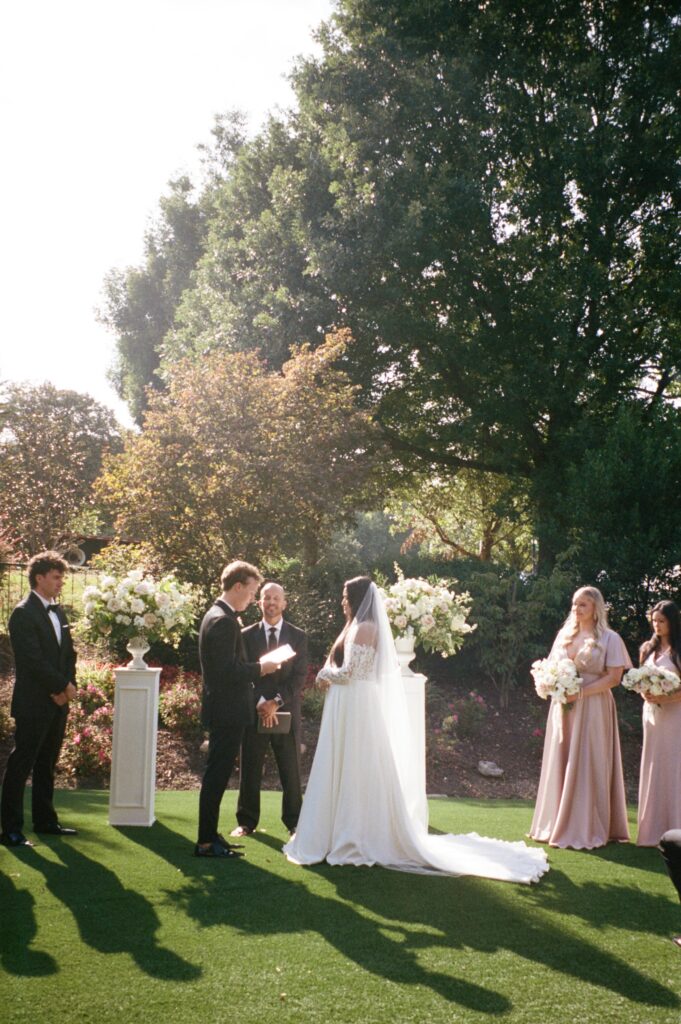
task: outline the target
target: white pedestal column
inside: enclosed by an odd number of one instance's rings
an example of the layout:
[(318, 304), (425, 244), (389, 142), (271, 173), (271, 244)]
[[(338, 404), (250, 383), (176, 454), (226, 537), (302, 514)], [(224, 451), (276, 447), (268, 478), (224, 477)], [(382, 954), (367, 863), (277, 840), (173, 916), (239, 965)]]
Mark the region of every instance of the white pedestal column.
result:
[(423, 793), (426, 793), (426, 747), (425, 724), (425, 684), (428, 678), (422, 674), (414, 674), (410, 669), (402, 667), (402, 676), (409, 720), (411, 726), (413, 755), (415, 756), (421, 775)]
[(128, 825), (151, 826), (155, 820), (154, 809), (159, 684), (161, 669), (136, 669), (122, 668), (115, 671), (115, 693), (109, 811), (109, 824), (114, 825)]

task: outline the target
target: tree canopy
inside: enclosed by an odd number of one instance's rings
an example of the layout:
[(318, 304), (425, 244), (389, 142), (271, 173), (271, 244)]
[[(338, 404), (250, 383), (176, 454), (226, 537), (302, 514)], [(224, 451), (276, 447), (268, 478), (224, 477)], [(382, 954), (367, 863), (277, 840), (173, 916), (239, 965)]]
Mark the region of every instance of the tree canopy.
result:
[(113, 513), (119, 534), (125, 540), (146, 542), (155, 563), (213, 591), (220, 567), (237, 556), (256, 561), (283, 553), (313, 564), (334, 528), (377, 499), (381, 469), (376, 439), (368, 416), (355, 407), (356, 388), (335, 366), (347, 341), (335, 335), (314, 351), (307, 346), (296, 351), (280, 371), (271, 371), (255, 353), (212, 352), (201, 359), (177, 362), (169, 376), (167, 392), (151, 395), (141, 433), (127, 437), (125, 451), (108, 460), (98, 486), (98, 496)]
[(0, 400), (0, 527), (4, 527), (15, 546), (28, 556), (42, 549), (66, 543), (78, 532), (83, 520), (95, 514), (92, 485), (99, 473), (105, 455), (118, 449), (122, 443), (113, 415), (109, 410), (86, 395), (67, 390), (59, 390), (51, 385), (10, 384), (4, 386)]
[(204, 246), (158, 353), (170, 375), (175, 360), (209, 351), (259, 351), (270, 366), (281, 366), (292, 341), (319, 343), (331, 324), (348, 327), (355, 340), (342, 362), (402, 464), (442, 475), (468, 471), (498, 475), (525, 492), (542, 563), (551, 564), (573, 526), (566, 480), (587, 452), (598, 446), (624, 405), (638, 407), (644, 422), (675, 393), (681, 368), (679, 190), (681, 29), (677, 4), (633, 1), (625, 5), (588, 0), (463, 2), (404, 0), (342, 0), (334, 20), (321, 30), (322, 57), (301, 62), (293, 74), (299, 109), (285, 118), (272, 119), (258, 138), (241, 145), (222, 181), (212, 183)]

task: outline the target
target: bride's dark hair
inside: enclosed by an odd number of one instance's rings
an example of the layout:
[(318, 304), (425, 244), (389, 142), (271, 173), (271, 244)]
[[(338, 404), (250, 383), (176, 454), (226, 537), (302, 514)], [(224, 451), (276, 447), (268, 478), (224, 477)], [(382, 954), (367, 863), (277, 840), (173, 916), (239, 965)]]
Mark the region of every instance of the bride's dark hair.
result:
[(352, 621), (355, 617), (372, 582), (368, 576), (359, 576), (345, 582), (344, 589), (349, 607), (346, 616), (346, 622), (343, 629), (333, 645), (330, 655), (330, 661), (340, 668), (343, 663), (345, 638)]
[[(655, 605), (650, 613), (651, 621), (653, 613), (657, 612), (663, 615), (669, 625), (669, 642), (671, 659), (679, 670), (681, 670), (681, 614), (677, 605), (672, 600), (662, 600)], [(643, 664), (649, 656), (659, 650), (661, 646), (660, 639), (654, 631), (652, 638), (640, 646), (639, 663)]]

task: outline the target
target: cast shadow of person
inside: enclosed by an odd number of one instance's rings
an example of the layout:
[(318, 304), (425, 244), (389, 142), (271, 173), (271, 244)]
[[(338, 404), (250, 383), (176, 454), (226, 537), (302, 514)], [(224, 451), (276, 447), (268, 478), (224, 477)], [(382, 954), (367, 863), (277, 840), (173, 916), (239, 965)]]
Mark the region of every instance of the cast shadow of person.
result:
[(35, 898), (31, 893), (14, 885), (10, 876), (0, 873), (0, 907), (2, 907), (2, 926), (0, 930), (0, 965), (9, 974), (30, 977), (47, 976), (56, 973), (59, 969), (54, 957), (45, 951), (31, 948), (38, 931), (35, 910)]
[[(316, 932), (340, 953), (366, 971), (391, 982), (425, 987), (452, 1003), (487, 1014), (503, 1014), (511, 1008), (511, 1003), (504, 995), (464, 978), (429, 970), (418, 961), (417, 950), (404, 943), (402, 934), (387, 934), (383, 923), (372, 920), (345, 902), (310, 892), (302, 867), (300, 883), (259, 866), (245, 858), (227, 863), (191, 859), (186, 838), (157, 821), (150, 830), (121, 830), (126, 836), (162, 858), (185, 876), (184, 884), (165, 893), (166, 900), (175, 904), (203, 928), (226, 926), (251, 935)], [(256, 841), (270, 850), (281, 865), (281, 842), (273, 837), (260, 835)], [(328, 869), (332, 871), (347, 871), (356, 877), (361, 872), (351, 869)]]
[[(158, 979), (187, 982), (197, 980), (202, 974), (201, 968), (189, 962), (170, 949), (159, 944), (155, 935), (162, 924), (153, 906), (143, 895), (123, 885), (115, 873), (101, 863), (86, 856), (72, 843), (60, 841), (50, 845), (60, 858), (61, 863), (42, 856), (38, 847), (31, 865), (43, 874), (49, 891), (60, 900), (73, 916), (83, 943), (102, 953), (128, 953), (143, 973)], [(135, 921), (135, 928), (130, 928), (130, 921)]]
[[(662, 935), (679, 928), (679, 904), (672, 898), (672, 894), (650, 893), (639, 887), (588, 881), (577, 885), (566, 876), (557, 873), (555, 878), (549, 877), (541, 894), (532, 894), (533, 901), (545, 910), (577, 918), (596, 928), (616, 927), (635, 933)], [(659, 865), (654, 862), (654, 873), (666, 876), (662, 862), (658, 855)]]
[[(332, 877), (340, 898), (360, 903), (372, 912), (382, 916), (388, 926), (402, 931), (404, 942), (414, 949), (435, 944), (448, 948), (471, 948), (483, 953), (493, 953), (505, 949), (527, 960), (649, 1006), (678, 1007), (681, 1003), (677, 994), (622, 960), (548, 922), (540, 910), (563, 910), (565, 899), (555, 897), (556, 892), (565, 893), (575, 887), (561, 872), (554, 870), (535, 887), (513, 886), (523, 902), (508, 900), (504, 894), (509, 883), (484, 882), (472, 877), (448, 878), (414, 875), (385, 871), (380, 886), (373, 883), (365, 873), (317, 867), (315, 871), (334, 872)], [(613, 901), (612, 917), (620, 926), (628, 927), (627, 921), (617, 917)], [(425, 924), (431, 933), (422, 931)]]

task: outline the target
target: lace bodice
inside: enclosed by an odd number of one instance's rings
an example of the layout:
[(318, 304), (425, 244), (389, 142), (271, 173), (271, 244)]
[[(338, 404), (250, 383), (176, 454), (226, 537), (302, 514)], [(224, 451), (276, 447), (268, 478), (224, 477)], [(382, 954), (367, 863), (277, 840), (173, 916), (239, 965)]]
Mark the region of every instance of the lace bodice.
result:
[(331, 683), (346, 684), (351, 681), (370, 679), (374, 666), (376, 651), (374, 646), (351, 643), (347, 643), (345, 647), (343, 666), (338, 667), (330, 664), (325, 665), (318, 674), (317, 679)]

